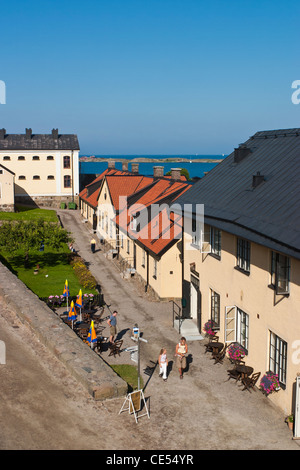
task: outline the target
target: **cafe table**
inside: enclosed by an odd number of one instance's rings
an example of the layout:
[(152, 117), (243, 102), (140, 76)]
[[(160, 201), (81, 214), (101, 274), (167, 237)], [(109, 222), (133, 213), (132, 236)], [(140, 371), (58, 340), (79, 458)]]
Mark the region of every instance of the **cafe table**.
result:
[(244, 379), (248, 377), (252, 374), (254, 369), (252, 367), (241, 364), (237, 365), (236, 364), (235, 370), (241, 374), (241, 379)]
[(224, 346), (224, 344), (220, 342), (211, 342), (210, 344), (212, 351), (213, 354), (217, 354)]

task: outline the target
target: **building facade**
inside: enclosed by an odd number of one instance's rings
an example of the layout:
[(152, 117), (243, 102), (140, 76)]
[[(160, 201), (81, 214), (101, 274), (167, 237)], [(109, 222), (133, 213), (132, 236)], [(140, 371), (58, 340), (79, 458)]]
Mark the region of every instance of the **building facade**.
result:
[[(193, 318), (201, 332), (208, 319), (213, 321), (220, 339), (224, 344), (239, 343), (246, 351), (245, 361), (263, 376), (268, 370), (278, 375), (281, 389), (268, 397), (288, 414), (294, 411), (295, 381), (300, 372), (300, 228), (299, 224), (300, 194), (299, 188), (300, 170), (296, 157), (300, 150), (300, 129), (283, 130), (259, 132), (238, 148), (194, 186), (180, 201), (181, 207), (194, 203), (192, 215), (186, 216), (193, 219), (191, 231), (184, 229), (183, 250), (184, 270), (182, 287), (183, 315), (187, 318)], [(204, 204), (204, 225), (197, 226), (195, 204)]]
[(4, 166), (0, 164), (0, 211), (7, 212), (14, 212), (15, 208), (14, 202), (15, 198), (14, 191), (15, 190), (14, 186), (15, 174)]
[(31, 129), (26, 129), (25, 134), (7, 134), (5, 129), (0, 129), (0, 163), (4, 165), (15, 174), (15, 203), (34, 204), (41, 206), (59, 207), (62, 202), (66, 203), (73, 202), (78, 203), (79, 183), (79, 146), (77, 136), (73, 135), (59, 134), (57, 129), (53, 129), (51, 134), (33, 134)]

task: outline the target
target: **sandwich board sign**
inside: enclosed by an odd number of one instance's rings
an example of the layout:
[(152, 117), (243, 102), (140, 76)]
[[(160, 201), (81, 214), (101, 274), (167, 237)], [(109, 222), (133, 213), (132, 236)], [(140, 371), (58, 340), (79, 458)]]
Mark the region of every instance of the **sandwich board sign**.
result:
[[(129, 411), (129, 414), (134, 414), (135, 420), (137, 424), (139, 418), (146, 415), (147, 415), (150, 420), (150, 418), (149, 413), (143, 392), (142, 390), (137, 390), (127, 395), (124, 402), (119, 414), (124, 411)], [(138, 412), (141, 411), (142, 401), (144, 404), (146, 412), (142, 415), (138, 415)], [(126, 404), (128, 404), (128, 408), (124, 408)]]

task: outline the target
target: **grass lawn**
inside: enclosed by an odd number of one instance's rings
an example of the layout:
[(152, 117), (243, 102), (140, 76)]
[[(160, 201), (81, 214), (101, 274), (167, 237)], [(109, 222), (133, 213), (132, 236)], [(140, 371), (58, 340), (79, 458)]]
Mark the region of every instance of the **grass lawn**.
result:
[[(45, 252), (33, 251), (29, 253), (29, 268), (24, 268), (24, 252), (19, 252), (12, 254), (2, 251), (0, 253), (4, 259), (0, 260), (9, 267), (10, 270), (15, 273), (22, 282), (39, 297), (47, 297), (51, 295), (62, 295), (66, 278), (68, 281), (70, 296), (78, 295), (80, 288), (83, 294), (90, 293), (97, 294), (97, 290), (86, 290), (80, 285), (72, 267), (68, 262), (68, 255), (70, 252), (67, 246), (55, 254), (45, 246)], [(38, 274), (34, 275), (34, 270), (37, 264), (40, 266)]]
[(0, 212), (0, 220), (4, 220), (8, 221), (15, 220), (22, 220), (27, 221), (31, 220), (42, 219), (49, 222), (57, 222), (58, 220), (55, 210), (51, 210), (36, 208), (30, 208), (23, 206), (16, 206), (17, 212)]
[[(110, 365), (113, 369), (123, 380), (127, 382), (128, 386), (128, 392), (130, 393), (138, 388), (138, 376), (137, 367), (132, 365), (124, 364), (125, 365), (120, 364), (122, 365)], [(140, 386), (142, 389), (144, 385), (142, 377), (140, 377)]]

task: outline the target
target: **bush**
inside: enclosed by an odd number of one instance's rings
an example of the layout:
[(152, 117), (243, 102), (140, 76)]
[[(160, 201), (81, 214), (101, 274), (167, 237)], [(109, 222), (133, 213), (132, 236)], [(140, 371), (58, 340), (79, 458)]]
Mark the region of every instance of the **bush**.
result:
[(90, 272), (86, 266), (83, 259), (81, 257), (77, 256), (71, 260), (71, 264), (78, 279), (80, 284), (86, 289), (87, 289), (91, 290), (96, 288), (97, 284), (97, 282), (93, 275)]

